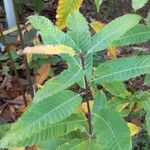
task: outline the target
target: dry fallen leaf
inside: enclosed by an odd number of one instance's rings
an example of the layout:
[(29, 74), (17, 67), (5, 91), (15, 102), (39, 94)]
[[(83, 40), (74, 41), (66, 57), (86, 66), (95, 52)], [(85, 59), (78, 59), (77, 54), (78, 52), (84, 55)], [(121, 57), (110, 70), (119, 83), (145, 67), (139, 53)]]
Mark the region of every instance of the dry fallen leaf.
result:
[(38, 71), (36, 77), (36, 84), (42, 85), (43, 83), (47, 78), (50, 70), (51, 70), (51, 66), (49, 62), (48, 64), (46, 64), (42, 65), (40, 69)]

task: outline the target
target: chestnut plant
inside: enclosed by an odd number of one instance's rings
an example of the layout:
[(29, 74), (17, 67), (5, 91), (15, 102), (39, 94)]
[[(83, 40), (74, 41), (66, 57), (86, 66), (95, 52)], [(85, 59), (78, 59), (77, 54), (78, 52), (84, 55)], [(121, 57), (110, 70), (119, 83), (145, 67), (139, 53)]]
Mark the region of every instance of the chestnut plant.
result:
[[(39, 46), (24, 50), (25, 53), (42, 54), (57, 54), (65, 60), (68, 65), (68, 69), (65, 70), (60, 74), (47, 81), (42, 89), (38, 90), (34, 97), (32, 104), (28, 108), (26, 112), (14, 123), (12, 124), (11, 128), (0, 141), (0, 148), (12, 148), (36, 145), (42, 149), (63, 150), (117, 150), (132, 150), (132, 139), (128, 125), (124, 118), (130, 114), (123, 114), (124, 107), (135, 102), (141, 104), (140, 106), (145, 109), (147, 113), (146, 118), (146, 124), (148, 132), (150, 133), (150, 101), (148, 92), (137, 92), (132, 94), (126, 90), (123, 81), (145, 74), (150, 74), (150, 56), (148, 55), (134, 56), (109, 60), (103, 63), (100, 63), (95, 69), (93, 66), (93, 58), (96, 53), (104, 50), (111, 45), (121, 46), (144, 42), (150, 40), (150, 29), (149, 25), (139, 24), (141, 17), (135, 14), (127, 14), (117, 18), (109, 23), (100, 31), (91, 36), (88, 24), (83, 15), (79, 11), (75, 10), (67, 16), (67, 33), (63, 32), (59, 28), (52, 24), (50, 20), (42, 16), (30, 16), (29, 21), (42, 37), (43, 46), (39, 47)], [(114, 96), (108, 100), (107, 97), (103, 91), (98, 90), (97, 85), (101, 85)], [(88, 111), (86, 116), (82, 112), (78, 111), (79, 107), (84, 100)], [(76, 83), (81, 87), (82, 92), (73, 92), (70, 87)], [(92, 108), (90, 104), (91, 101), (94, 103)]]

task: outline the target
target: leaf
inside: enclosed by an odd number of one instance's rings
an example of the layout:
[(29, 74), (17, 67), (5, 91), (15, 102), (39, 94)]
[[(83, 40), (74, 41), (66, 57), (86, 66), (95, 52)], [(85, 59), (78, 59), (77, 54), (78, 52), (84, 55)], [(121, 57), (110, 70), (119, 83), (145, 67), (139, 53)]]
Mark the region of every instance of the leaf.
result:
[(90, 23), (91, 28), (96, 32), (98, 32), (102, 29), (104, 28), (105, 24), (102, 23), (98, 21), (94, 21)]
[(20, 147), (22, 148), (18, 148), (10, 149), (11, 150), (24, 150), (26, 148), (24, 147)]
[(7, 124), (3, 123), (2, 119), (0, 122), (0, 139), (5, 136), (6, 133), (10, 130), (11, 126), (11, 124)]
[(88, 24), (85, 18), (79, 11), (75, 10), (76, 11), (73, 11), (68, 15), (67, 20), (67, 24), (68, 30), (67, 34), (71, 37), (77, 46), (79, 52), (82, 53), (86, 53), (89, 48), (90, 50), (91, 42), (91, 37), (89, 29)]
[(57, 18), (56, 25), (61, 29), (62, 29), (66, 27), (66, 23), (68, 14), (73, 10), (79, 10), (80, 7), (83, 1), (84, 0), (59, 0), (58, 3), (57, 11), (56, 20)]
[(144, 85), (150, 85), (150, 74), (146, 74), (144, 81)]
[(92, 46), (88, 53), (92, 53), (94, 52), (101, 51), (106, 48), (113, 42), (116, 40), (117, 40), (122, 36), (130, 29), (137, 25), (141, 18), (140, 16), (132, 14), (126, 14), (126, 15), (119, 17), (112, 21), (108, 24), (99, 32), (95, 34), (92, 38)]
[(147, 101), (149, 99), (150, 95), (150, 93), (145, 91), (141, 92), (141, 91), (139, 92), (135, 92), (134, 94), (128, 93), (130, 92), (126, 93), (129, 94), (124, 97), (121, 97), (119, 94), (119, 97), (116, 96), (111, 99), (111, 101), (109, 101), (108, 105), (108, 109), (112, 110), (112, 109), (117, 111), (120, 112), (127, 106), (131, 103), (137, 102), (135, 103), (140, 103), (142, 102), (143, 104), (143, 101)]
[(132, 0), (132, 6), (134, 10), (137, 10), (143, 7), (149, 0)]
[(119, 96), (119, 95), (127, 93), (127, 91), (125, 87), (125, 84), (123, 82), (117, 81), (113, 81), (115, 82), (106, 83), (102, 83), (102, 86), (109, 92), (113, 95), (115, 96)]
[(6, 35), (11, 33), (17, 30), (17, 26), (13, 26), (15, 27), (10, 28), (7, 30), (3, 31), (3, 35)]
[(99, 112), (93, 114), (93, 124), (94, 128), (93, 130), (95, 134), (96, 138), (96, 141), (99, 142), (100, 146), (101, 146), (101, 150), (130, 150), (132, 149), (131, 142), (130, 133), (127, 124), (123, 119), (119, 113), (117, 112), (105, 109), (104, 110), (100, 110)]
[(133, 136), (139, 133), (141, 129), (141, 128), (132, 123), (128, 123), (130, 122), (127, 123), (130, 130), (130, 135)]
[[(43, 101), (39, 101), (38, 103), (33, 103), (29, 108), (17, 122), (12, 125), (11, 131), (1, 140), (0, 141), (0, 147), (4, 148), (11, 147), (30, 145), (34, 143), (37, 143), (43, 140), (47, 140), (48, 136), (53, 137), (57, 136), (60, 134), (64, 134), (64, 128), (67, 133), (71, 127), (69, 126), (69, 122), (68, 121), (67, 126), (69, 128), (66, 128), (66, 125), (61, 127), (61, 124), (58, 124), (55, 129), (55, 123), (57, 123), (61, 121), (71, 115), (80, 104), (82, 100), (80, 96), (80, 94), (76, 94), (70, 91), (62, 91), (50, 97), (49, 97)], [(49, 127), (52, 128), (44, 132), (44, 130)], [(62, 131), (61, 130), (57, 131), (60, 129), (63, 128)], [(72, 119), (70, 120), (74, 119), (76, 118), (70, 118)], [(34, 136), (32, 137), (35, 133), (35, 138)], [(14, 138), (17, 136), (19, 138)], [(38, 134), (38, 132), (42, 132)], [(49, 133), (49, 135), (46, 134)]]
[(100, 150), (101, 147), (100, 147), (99, 143), (95, 142), (97, 141), (91, 140), (87, 140), (81, 141), (83, 140), (79, 140), (75, 139), (77, 140), (73, 140), (68, 143), (63, 144), (65, 145), (59, 146), (61, 147), (57, 149), (60, 150)]
[(108, 109), (117, 111), (118, 112), (122, 112), (129, 104), (130, 100), (126, 99), (128, 98), (123, 98), (119, 96), (120, 97), (115, 96), (115, 98), (114, 96), (108, 104)]
[(41, 36), (44, 43), (45, 44), (61, 44), (71, 47), (75, 50), (76, 50), (76, 48), (75, 44), (72, 39), (63, 32), (48, 19), (46, 17), (40, 16), (35, 16), (37, 15), (28, 17), (29, 21), (36, 30), (38, 30), (38, 32)]
[(150, 135), (150, 99), (148, 99), (148, 100), (143, 102), (143, 106), (145, 111), (146, 111), (146, 118), (145, 116), (146, 120), (146, 129), (148, 132), (149, 137)]
[[(108, 58), (112, 59), (117, 58), (117, 47), (114, 45), (110, 45), (107, 50), (108, 51), (107, 54)], [(105, 25), (103, 23), (96, 21), (95, 21), (90, 24), (90, 25), (92, 29), (96, 32), (98, 32), (103, 29)]]
[(67, 54), (71, 55), (69, 56), (73, 56), (75, 55), (75, 51), (70, 47), (68, 47), (64, 45), (41, 45), (37, 46), (31, 47), (26, 47), (23, 51), (24, 54), (39, 54), (52, 55)]
[(147, 21), (147, 25), (149, 29), (150, 27), (150, 12), (148, 12)]
[(49, 62), (48, 64), (43, 64), (39, 69), (36, 76), (36, 84), (42, 85), (43, 83), (47, 78), (50, 70), (51, 70), (51, 66)]
[(146, 56), (136, 56), (124, 58), (120, 58), (115, 60), (108, 61), (99, 65), (96, 69), (94, 73), (94, 77), (93, 81), (97, 83), (105, 83), (115, 81), (121, 81), (128, 80), (128, 79), (136, 77), (144, 74), (149, 73), (150, 65), (150, 56), (146, 55), (148, 56), (144, 55)]
[(74, 149), (82, 143), (82, 140), (76, 139), (74, 140), (73, 140), (68, 143), (66, 143), (60, 146), (57, 150), (69, 150), (71, 149), (76, 150)]
[(49, 80), (44, 84), (44, 88), (41, 89), (37, 91), (37, 92), (34, 97), (33, 102), (35, 102), (35, 103), (39, 101), (43, 100), (48, 97), (53, 95), (54, 94), (55, 94), (60, 91), (62, 91), (62, 90), (67, 88), (76, 82), (81, 80), (84, 76), (84, 72), (81, 67), (78, 63), (75, 58), (67, 56), (62, 56), (68, 63), (68, 69), (64, 71), (59, 75)]
[(58, 147), (60, 147), (60, 145), (64, 144), (65, 141), (60, 139), (51, 139), (53, 140), (49, 140), (44, 142), (40, 144), (38, 144), (38, 146), (40, 149), (41, 150), (47, 150), (52, 149), (53, 150), (57, 150)]
[[(82, 129), (82, 128), (86, 127), (86, 122), (87, 122), (85, 118), (82, 114), (73, 114), (61, 122), (51, 125), (49, 125), (41, 130), (37, 130), (36, 132), (32, 134), (27, 136), (26, 138), (25, 135), (22, 139), (22, 141), (20, 140), (18, 140), (18, 143), (27, 144), (28, 142), (28, 145), (38, 144), (49, 139), (59, 139), (60, 137), (61, 141), (63, 139), (62, 136), (69, 134), (69, 133), (78, 129)], [(63, 141), (67, 140), (65, 139), (65, 137)]]
[(96, 5), (97, 9), (97, 12), (99, 12), (99, 9), (102, 2), (102, 0), (95, 0)]
[(124, 34), (119, 40), (113, 42), (114, 45), (121, 46), (126, 46), (130, 45), (143, 43), (148, 41), (149, 39), (150, 41), (150, 28), (149, 28), (145, 25), (139, 24), (137, 25)]
[(99, 112), (99, 110), (104, 109), (107, 107), (107, 98), (104, 92), (102, 91), (99, 92), (98, 91), (94, 97), (94, 103), (93, 107), (92, 112), (97, 113), (95, 112)]
[(39, 13), (42, 11), (43, 4), (43, 0), (32, 0), (32, 2), (34, 5), (34, 10)]

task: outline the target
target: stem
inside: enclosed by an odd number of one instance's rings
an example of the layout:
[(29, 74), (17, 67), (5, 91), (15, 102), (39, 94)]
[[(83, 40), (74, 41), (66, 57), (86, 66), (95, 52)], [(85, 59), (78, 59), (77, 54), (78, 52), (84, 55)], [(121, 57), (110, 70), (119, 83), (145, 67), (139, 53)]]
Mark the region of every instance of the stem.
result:
[(9, 46), (7, 46), (7, 43), (5, 39), (2, 31), (0, 29), (1, 40), (2, 38), (3, 44), (7, 47), (5, 49), (7, 52), (9, 56), (13, 69), (15, 73), (16, 78), (19, 86), (21, 89), (21, 93), (23, 97), (23, 100), (26, 107), (27, 105), (27, 101), (24, 90), (23, 86), (19, 78), (19, 74), (18, 73), (14, 62), (10, 51)]
[(99, 21), (100, 21), (100, 17), (99, 13), (101, 12), (97, 11), (96, 12), (96, 20)]
[[(91, 112), (90, 105), (89, 100), (90, 102), (88, 90), (89, 90), (89, 85), (86, 74), (84, 77), (84, 81), (85, 87), (84, 89), (86, 102), (87, 104), (88, 114), (88, 118), (89, 132), (90, 137), (91, 139), (93, 135), (92, 126)], [(80, 57), (82, 65), (82, 69), (85, 70), (85, 62), (84, 57), (81, 53)]]
[[(21, 45), (22, 50), (23, 50), (25, 46), (24, 43), (22, 32), (20, 26), (20, 24), (18, 16), (16, 7), (15, 0), (13, 0), (13, 4), (15, 15), (17, 26), (20, 39)], [(26, 70), (27, 76), (27, 78), (31, 92), (31, 93), (32, 99), (34, 95), (34, 91), (33, 90), (31, 77), (29, 68), (26, 55), (24, 55), (23, 58)]]

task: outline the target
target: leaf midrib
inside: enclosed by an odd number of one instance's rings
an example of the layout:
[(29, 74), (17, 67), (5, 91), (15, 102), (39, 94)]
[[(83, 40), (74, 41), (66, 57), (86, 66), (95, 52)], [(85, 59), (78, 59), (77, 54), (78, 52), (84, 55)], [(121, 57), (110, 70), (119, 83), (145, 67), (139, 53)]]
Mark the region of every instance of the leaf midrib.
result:
[[(150, 68), (150, 65), (145, 65), (147, 66), (142, 67), (144, 66), (140, 67), (135, 67), (128, 69), (123, 70), (109, 74), (103, 76), (98, 78), (96, 78), (90, 81), (94, 81), (97, 80), (111, 76), (117, 74), (130, 71), (139, 69)], [(143, 74), (145, 74), (144, 72)], [(135, 70), (135, 72), (136, 72), (136, 71)]]
[(106, 120), (103, 119), (103, 118), (96, 114), (92, 112), (93, 115), (97, 117), (101, 120), (107, 125), (111, 132), (116, 142), (119, 149), (120, 150), (124, 150), (120, 147), (122, 146), (120, 145), (116, 136), (113, 130), (109, 124), (108, 124)]
[[(112, 35), (120, 31), (120, 29), (123, 29), (121, 28), (126, 27), (126, 24), (124, 25), (119, 28), (118, 29), (118, 30), (114, 31), (116, 32), (113, 32), (104, 38), (94, 46), (90, 49), (86, 55), (88, 55), (94, 48), (95, 50), (95, 46), (96, 47), (104, 41), (108, 39), (107, 38), (111, 37)], [(93, 41), (93, 38), (92, 39)], [(112, 40), (112, 42), (113, 42), (113, 41)]]
[[(79, 94), (73, 97), (67, 101), (66, 101), (63, 103), (62, 103), (58, 106), (49, 111), (40, 118), (38, 119), (34, 122), (28, 125), (28, 128), (30, 128), (34, 126), (38, 121), (39, 123), (41, 119), (42, 120), (44, 118), (46, 118), (44, 117), (51, 113), (55, 111), (56, 110), (57, 110), (64, 105), (68, 103), (74, 99), (80, 96), (80, 94)], [(60, 119), (60, 121), (61, 121), (61, 120)], [(50, 122), (50, 124), (51, 124), (51, 123)]]

